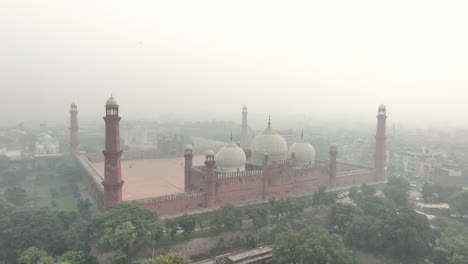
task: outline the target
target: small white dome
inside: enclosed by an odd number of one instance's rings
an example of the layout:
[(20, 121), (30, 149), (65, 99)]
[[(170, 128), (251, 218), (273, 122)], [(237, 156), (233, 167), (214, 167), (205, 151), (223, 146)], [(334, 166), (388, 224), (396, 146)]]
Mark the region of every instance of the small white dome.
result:
[(188, 144), (185, 146), (185, 150), (192, 150), (193, 149), (192, 145)]
[(242, 111), (247, 111), (247, 106), (245, 104), (242, 109), (244, 110)]
[(311, 164), (315, 162), (315, 155), (316, 153), (314, 148), (312, 145), (302, 138), (300, 140), (292, 145), (289, 150), (289, 155), (291, 156), (293, 152), (295, 153), (294, 164), (300, 165), (304, 165)]
[(113, 106), (117, 106), (117, 107), (119, 106), (116, 100), (112, 95), (107, 101), (106, 103), (106, 107)]
[(386, 111), (386, 109), (385, 105), (381, 104), (378, 109), (379, 113), (381, 111)]
[(72, 102), (71, 106), (69, 107), (73, 108), (76, 108), (77, 106), (75, 102)]
[(253, 139), (251, 144), (252, 158), (252, 164), (259, 166), (263, 166), (265, 153), (268, 153), (268, 160), (271, 161), (288, 160), (288, 151), (287, 144), (285, 140), (282, 136), (277, 134), (269, 125), (263, 132), (259, 134)]
[(246, 158), (245, 152), (238, 145), (233, 142), (227, 145), (222, 147), (218, 152), (215, 157), (216, 165), (218, 170), (224, 172), (228, 173), (232, 172), (243, 171), (245, 170)]
[(214, 156), (215, 155), (214, 151), (210, 149), (210, 151), (209, 149), (206, 153), (206, 156)]

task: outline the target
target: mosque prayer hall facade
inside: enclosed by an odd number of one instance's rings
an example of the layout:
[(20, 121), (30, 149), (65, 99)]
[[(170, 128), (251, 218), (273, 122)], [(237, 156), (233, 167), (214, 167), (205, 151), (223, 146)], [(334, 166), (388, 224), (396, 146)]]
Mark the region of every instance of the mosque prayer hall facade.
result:
[[(333, 143), (329, 150), (329, 160), (325, 161), (315, 159), (315, 148), (302, 136), (289, 148), (284, 138), (275, 131), (270, 121), (264, 131), (255, 136), (249, 145), (247, 135), (247, 106), (242, 108), (242, 131), (240, 144), (235, 144), (233, 138), (216, 153), (211, 150), (207, 151), (202, 165), (193, 165), (195, 148), (188, 144), (184, 149), (184, 163), (179, 176), (184, 180), (179, 193), (133, 200), (141, 206), (164, 215), (172, 215), (209, 208), (217, 208), (228, 203), (236, 205), (265, 201), (272, 198), (278, 198), (291, 196), (310, 195), (320, 187), (324, 186), (329, 189), (385, 181), (386, 108), (382, 105), (378, 108), (375, 159), (375, 168), (371, 168), (349, 164), (337, 161), (338, 147)], [(116, 203), (122, 202), (122, 189), (125, 189), (125, 175), (122, 175), (119, 124), (120, 119), (118, 102), (112, 97), (106, 102), (106, 134), (104, 156), (104, 173), (96, 173), (97, 170), (89, 167), (89, 159), (80, 158), (84, 154), (79, 152), (79, 146), (72, 146), (80, 141), (77, 138), (77, 117), (76, 105), (74, 103), (71, 124), (71, 148), (84, 169), (82, 176), (89, 186), (89, 190), (102, 193), (92, 194), (99, 208), (104, 210)], [(158, 170), (154, 170), (152, 182), (146, 182), (145, 185), (158, 184)]]

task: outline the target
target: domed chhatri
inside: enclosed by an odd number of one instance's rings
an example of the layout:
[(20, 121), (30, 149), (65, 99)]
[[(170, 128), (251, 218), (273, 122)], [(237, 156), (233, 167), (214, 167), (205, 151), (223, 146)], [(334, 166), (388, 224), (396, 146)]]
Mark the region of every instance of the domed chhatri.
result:
[(289, 155), (291, 158), (294, 152), (294, 164), (299, 165), (304, 165), (313, 164), (315, 161), (315, 153), (316, 155), (315, 149), (312, 144), (311, 144), (305, 140), (302, 136), (299, 140), (290, 147), (289, 151)]
[(259, 166), (263, 166), (264, 162), (264, 153), (268, 153), (268, 162), (274, 161), (287, 160), (288, 158), (288, 151), (287, 144), (284, 138), (275, 132), (271, 126), (271, 123), (269, 119), (268, 127), (261, 133), (257, 135), (253, 140), (251, 145), (252, 157), (251, 161), (253, 165)]
[(217, 153), (215, 157), (216, 164), (217, 170), (223, 172), (228, 173), (245, 171), (246, 157), (244, 150), (238, 146), (238, 145), (231, 141), (228, 145), (223, 146)]
[(378, 112), (381, 113), (386, 113), (386, 106), (382, 104), (381, 104), (378, 109)]
[(110, 107), (111, 106), (117, 107), (119, 106), (116, 100), (112, 95), (106, 102), (106, 107)]
[(193, 150), (193, 146), (189, 144), (187, 144), (184, 149), (187, 150)]

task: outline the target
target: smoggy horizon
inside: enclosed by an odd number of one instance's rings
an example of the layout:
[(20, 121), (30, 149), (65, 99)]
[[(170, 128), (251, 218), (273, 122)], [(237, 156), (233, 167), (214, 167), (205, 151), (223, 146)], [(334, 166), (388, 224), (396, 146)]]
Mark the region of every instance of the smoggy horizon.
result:
[(218, 120), (239, 114), (244, 103), (255, 114), (305, 115), (318, 120), (341, 120), (374, 123), (378, 106), (383, 103), (388, 107), (389, 122), (411, 125), (434, 125), (466, 128), (468, 114), (463, 110), (468, 93), (468, 35), (463, 33), (468, 20), (464, 13), (468, 4), (462, 1), (446, 3), (418, 0), (409, 2), (400, 0), (387, 3), (363, 0), (355, 1), (299, 1), (292, 3), (265, 1), (226, 3), (215, 1), (172, 1), (168, 2), (86, 1), (72, 2), (53, 0), (34, 2), (23, 0), (7, 0), (0, 3), (1, 61), (2, 76), (0, 83), (3, 101), (0, 107), (0, 119), (4, 124), (34, 120), (46, 122), (67, 120), (70, 102), (78, 103), (81, 121), (101, 121), (105, 102), (112, 93), (121, 105), (123, 118), (154, 120), (169, 116), (191, 120)]

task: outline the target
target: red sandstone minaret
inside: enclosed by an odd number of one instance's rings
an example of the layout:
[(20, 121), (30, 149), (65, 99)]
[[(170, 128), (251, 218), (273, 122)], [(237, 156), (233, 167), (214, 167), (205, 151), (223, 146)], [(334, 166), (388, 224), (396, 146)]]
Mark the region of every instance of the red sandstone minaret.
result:
[[(269, 155), (266, 151), (264, 154), (263, 172), (262, 185), (262, 200), (266, 200), (266, 190), (268, 179), (268, 161)], [(268, 122), (269, 126), (270, 126), (270, 121)]]
[(337, 162), (336, 164), (337, 156), (338, 152), (336, 144), (331, 144), (329, 152), (330, 160), (329, 169), (330, 177), (329, 188), (331, 189), (336, 187), (336, 178)]
[(184, 152), (185, 161), (184, 180), (184, 188), (185, 192), (187, 192), (191, 190), (191, 170), (193, 158), (193, 148), (190, 144), (186, 146)]
[(106, 116), (104, 117), (105, 123), (105, 149), (103, 152), (105, 159), (104, 180), (102, 183), (104, 187), (104, 210), (106, 210), (114, 204), (122, 201), (122, 190), (123, 182), (121, 178), (121, 166), (120, 159), (122, 152), (120, 148), (120, 144), (119, 123), (121, 118), (119, 116), (119, 106), (114, 98), (112, 97), (106, 101)]
[(374, 156), (376, 175), (376, 180), (380, 181), (384, 180), (385, 176), (386, 154), (386, 144), (385, 146), (386, 138), (386, 121), (387, 117), (386, 112), (386, 108), (383, 104), (378, 108), (378, 112), (377, 119), (378, 119), (377, 130), (375, 140), (376, 138), (375, 152)]
[(248, 113), (247, 110), (247, 106), (244, 105), (242, 109), (242, 123), (241, 138), (241, 142), (240, 146), (245, 150), (246, 149), (250, 149), (250, 147), (248, 144), (248, 130), (247, 117)]
[(78, 154), (79, 152), (79, 138), (78, 129), (79, 131), (78, 125), (78, 121), (77, 114), (78, 116), (77, 106), (73, 101), (70, 107), (70, 153), (73, 154)]
[(215, 191), (216, 185), (214, 169), (216, 163), (214, 160), (215, 153), (211, 150), (210, 149), (206, 154), (206, 160), (205, 162), (207, 174), (205, 196), (205, 207), (209, 208), (213, 206), (214, 206), (215, 200)]

